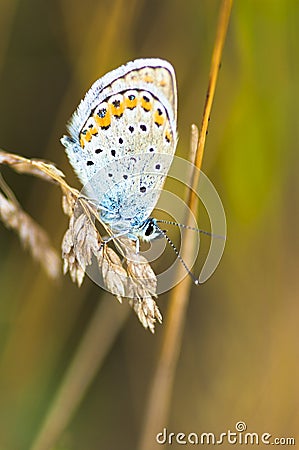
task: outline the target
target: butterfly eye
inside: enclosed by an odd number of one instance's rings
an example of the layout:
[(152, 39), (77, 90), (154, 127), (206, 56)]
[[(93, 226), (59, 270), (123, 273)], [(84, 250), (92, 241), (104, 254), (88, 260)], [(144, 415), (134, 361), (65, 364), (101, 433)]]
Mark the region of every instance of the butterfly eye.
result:
[(152, 222), (149, 222), (149, 223), (145, 231), (145, 236), (150, 236), (154, 231), (154, 226)]

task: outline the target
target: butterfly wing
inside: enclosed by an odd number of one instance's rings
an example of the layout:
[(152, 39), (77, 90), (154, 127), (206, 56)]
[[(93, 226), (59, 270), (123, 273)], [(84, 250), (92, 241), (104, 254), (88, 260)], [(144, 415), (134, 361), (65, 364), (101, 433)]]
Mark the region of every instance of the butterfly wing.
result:
[(135, 217), (137, 224), (148, 217), (156, 204), (175, 151), (177, 140), (176, 124), (177, 114), (177, 94), (174, 70), (168, 62), (158, 59), (141, 59), (130, 62), (107, 74), (94, 83), (74, 114), (68, 126), (70, 137), (63, 136), (62, 140), (70, 161), (82, 183), (90, 185), (87, 190), (100, 206), (108, 211), (107, 221), (112, 223), (115, 210), (122, 219)]

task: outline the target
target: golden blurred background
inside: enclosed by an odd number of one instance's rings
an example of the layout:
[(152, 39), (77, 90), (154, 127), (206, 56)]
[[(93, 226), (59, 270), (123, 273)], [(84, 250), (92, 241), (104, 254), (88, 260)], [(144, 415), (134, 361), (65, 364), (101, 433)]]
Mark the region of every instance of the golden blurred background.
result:
[[(298, 106), (299, 4), (296, 0), (243, 0), (234, 2), (212, 113), (202, 169), (213, 182), (224, 204), (228, 226), (227, 246), (219, 267), (208, 283), (192, 289), (167, 428), (176, 432), (225, 432), (241, 420), (246, 422), (248, 432), (270, 432), (273, 437), (294, 436), (299, 443), (299, 326), (298, 228), (299, 210)], [(175, 66), (179, 91), (178, 155), (187, 156), (191, 122), (200, 125), (220, 4), (220, 0), (84, 0), (26, 1), (0, 0), (0, 97), (1, 101), (0, 146), (5, 150), (26, 156), (51, 160), (66, 173), (69, 183), (79, 187), (59, 140), (65, 129), (66, 122), (93, 81), (113, 68), (138, 57), (160, 57), (168, 60)], [(16, 235), (0, 225), (0, 450), (27, 450), (35, 441), (54, 397), (92, 319), (100, 304), (115, 309), (116, 334), (110, 342), (103, 327), (103, 338), (93, 346), (104, 347), (101, 366), (53, 449), (58, 450), (133, 450), (139, 441), (149, 387), (163, 335), (163, 325), (157, 325), (155, 336), (144, 330), (132, 312), (125, 318), (118, 317), (126, 308), (87, 279), (79, 290), (66, 275), (54, 283), (22, 248)], [(48, 232), (58, 252), (68, 221), (62, 212), (60, 194), (57, 188), (33, 177), (16, 174), (4, 167), (3, 175), (22, 205)], [(168, 294), (163, 294), (157, 301), (165, 317)]]

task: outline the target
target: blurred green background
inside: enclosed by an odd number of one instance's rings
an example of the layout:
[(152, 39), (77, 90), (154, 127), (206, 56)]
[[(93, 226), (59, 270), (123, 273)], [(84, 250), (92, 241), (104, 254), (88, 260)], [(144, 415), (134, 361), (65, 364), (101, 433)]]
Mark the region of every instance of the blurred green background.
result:
[[(299, 356), (298, 197), (299, 193), (298, 176), (299, 2), (295, 0), (241, 0), (234, 2), (210, 124), (204, 158), (203, 169), (213, 182), (224, 204), (228, 225), (228, 241), (220, 266), (208, 283), (192, 290), (175, 384), (168, 428), (173, 431), (198, 432), (233, 430), (237, 421), (246, 421), (249, 431), (299, 438), (298, 374)], [(136, 57), (160, 57), (169, 60), (176, 69), (179, 95), (179, 135), (178, 155), (187, 156), (190, 125), (201, 121), (220, 0), (84, 0), (25, 1), (0, 0), (0, 146), (7, 151), (52, 160), (65, 172), (70, 183), (79, 187), (59, 141), (69, 117), (92, 82), (108, 71)], [(100, 302), (115, 302), (115, 309), (124, 308), (87, 279), (79, 290), (67, 276), (54, 284), (22, 248), (16, 236), (0, 225), (0, 450), (24, 450), (29, 448), (41, 425), (52, 399), (92, 317)], [(71, 422), (54, 449), (58, 450), (135, 449), (138, 441), (148, 392), (163, 334), (163, 326), (158, 325), (154, 336), (144, 330), (132, 312), (114, 341), (98, 373)], [(49, 233), (58, 252), (67, 221), (61, 210), (59, 189), (32, 177), (18, 175), (5, 168), (2, 173), (23, 206)], [(165, 293), (157, 302), (165, 315), (169, 297)]]

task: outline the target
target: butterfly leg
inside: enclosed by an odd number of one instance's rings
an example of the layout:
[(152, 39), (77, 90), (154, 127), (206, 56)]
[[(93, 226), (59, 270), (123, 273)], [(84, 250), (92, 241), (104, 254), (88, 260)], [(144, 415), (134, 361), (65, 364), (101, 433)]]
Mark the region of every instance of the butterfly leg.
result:
[(119, 237), (124, 236), (128, 234), (128, 232), (122, 232), (120, 233), (119, 233), (109, 237), (104, 237), (102, 240), (104, 245), (113, 240)]
[(126, 236), (130, 239), (135, 242), (136, 248), (136, 254), (139, 254), (140, 247), (139, 238), (134, 235), (130, 233), (126, 232), (122, 232), (115, 235), (108, 237), (106, 237), (102, 238), (102, 243), (101, 241), (100, 249), (105, 245), (111, 241), (118, 238), (122, 236)]
[(139, 254), (140, 246), (139, 238), (133, 234), (129, 233), (128, 234), (128, 238), (135, 242), (136, 248), (136, 254)]

